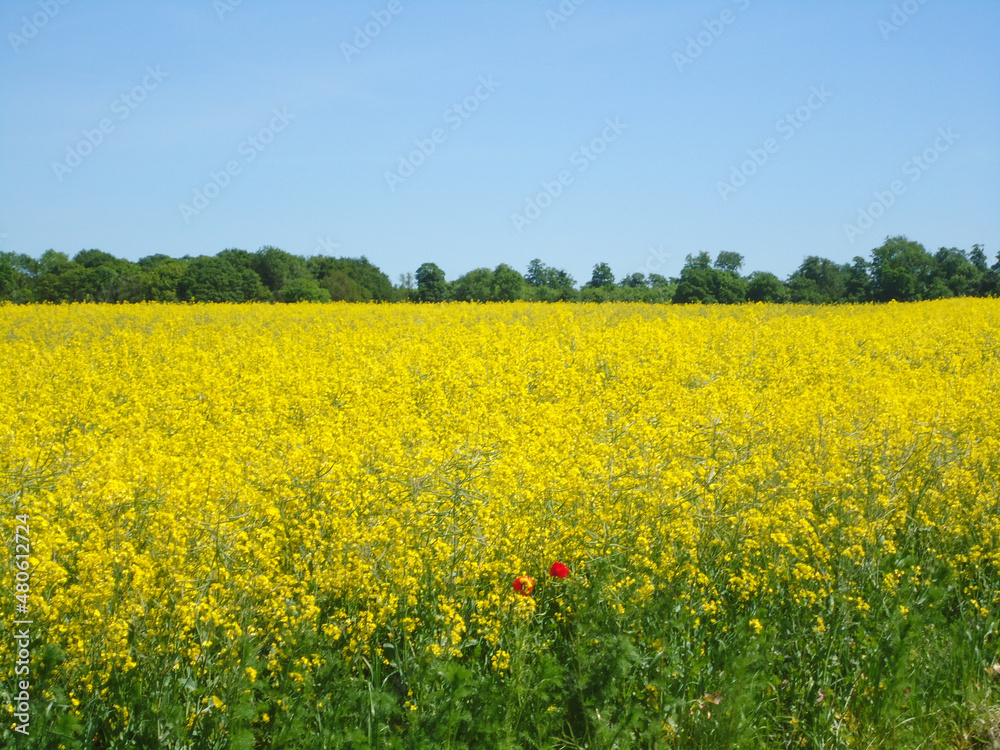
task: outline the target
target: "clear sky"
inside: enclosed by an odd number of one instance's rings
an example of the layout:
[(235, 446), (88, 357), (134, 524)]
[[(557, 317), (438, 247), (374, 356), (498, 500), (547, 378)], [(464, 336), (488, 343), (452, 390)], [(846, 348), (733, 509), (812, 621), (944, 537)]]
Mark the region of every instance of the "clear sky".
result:
[(155, 253), (200, 255), (272, 245), (300, 255), (366, 256), (393, 278), (433, 260), (451, 279), (475, 267), (508, 263), (522, 271), (535, 256), (585, 282), (595, 262), (608, 261), (617, 277), (640, 269), (676, 276), (687, 253), (733, 250), (746, 255), (745, 269), (788, 274), (810, 253), (841, 261), (867, 254), (888, 235), (904, 234), (930, 249), (983, 243), (992, 261), (1000, 247), (1000, 4), (997, 0), (612, 2), (598, 0), (507, 0), (503, 2), (198, 0), (163, 1), (5, 0), (0, 11), (0, 249), (38, 255), (49, 247), (70, 254), (92, 247), (134, 260)]

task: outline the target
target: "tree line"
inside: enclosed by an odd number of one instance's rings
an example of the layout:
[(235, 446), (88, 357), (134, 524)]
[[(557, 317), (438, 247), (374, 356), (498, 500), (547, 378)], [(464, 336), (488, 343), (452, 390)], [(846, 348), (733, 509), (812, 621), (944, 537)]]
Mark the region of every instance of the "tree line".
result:
[(366, 258), (300, 257), (268, 245), (255, 252), (229, 248), (215, 255), (175, 258), (159, 253), (131, 262), (95, 249), (81, 251), (72, 257), (50, 249), (37, 258), (10, 252), (0, 253), (0, 300), (21, 303), (50, 302), (329, 302), (560, 301), (628, 301), (658, 303), (704, 303), (783, 302), (815, 304), (909, 301), (970, 296), (1000, 296), (1000, 254), (991, 266), (981, 244), (968, 251), (945, 247), (932, 254), (918, 243), (899, 236), (889, 238), (866, 259), (858, 255), (849, 263), (839, 263), (816, 256), (806, 256), (799, 268), (785, 280), (763, 270), (741, 275), (745, 257), (736, 252), (721, 251), (714, 260), (705, 252), (687, 256), (678, 277), (635, 273), (616, 280), (608, 263), (596, 263), (590, 280), (578, 287), (571, 274), (533, 259), (523, 274), (507, 264), (475, 269), (451, 281), (435, 263), (423, 263), (414, 274), (402, 274), (397, 284)]

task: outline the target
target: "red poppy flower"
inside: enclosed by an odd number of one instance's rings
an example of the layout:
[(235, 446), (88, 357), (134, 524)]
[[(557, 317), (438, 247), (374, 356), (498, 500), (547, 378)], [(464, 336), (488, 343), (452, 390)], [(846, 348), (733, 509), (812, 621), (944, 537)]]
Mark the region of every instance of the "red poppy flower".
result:
[(549, 573), (550, 575), (558, 578), (566, 578), (569, 574), (569, 569), (564, 563), (557, 561), (552, 564)]
[(528, 596), (532, 594), (536, 580), (528, 576), (522, 576), (515, 579), (513, 583), (513, 589), (517, 592), (524, 596)]

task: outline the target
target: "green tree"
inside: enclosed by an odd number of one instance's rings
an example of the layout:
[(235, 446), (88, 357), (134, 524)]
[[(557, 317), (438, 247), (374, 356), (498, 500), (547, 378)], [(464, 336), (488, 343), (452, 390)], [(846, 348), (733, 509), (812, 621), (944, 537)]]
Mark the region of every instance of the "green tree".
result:
[(181, 301), (202, 302), (228, 302), (265, 301), (271, 299), (271, 293), (250, 266), (249, 253), (243, 256), (244, 251), (224, 251), (215, 257), (198, 257), (191, 261), (178, 282), (177, 295)]
[(34, 284), (35, 296), (38, 301), (58, 302), (63, 300), (63, 285), (61, 277), (72, 268), (67, 254), (50, 249), (42, 253), (37, 263), (37, 273)]
[(728, 270), (733, 267), (734, 258), (723, 258), (721, 263), (727, 270), (723, 270), (712, 266), (711, 259), (707, 252), (702, 251), (697, 256), (687, 255), (672, 301), (679, 304), (685, 304), (697, 302), (708, 304), (714, 303), (733, 304), (745, 302), (747, 282), (734, 270)]
[(564, 270), (545, 265), (538, 259), (533, 259), (529, 264), (527, 272), (524, 277), (527, 284), (536, 287), (547, 287), (562, 290), (574, 287), (576, 281)]
[(601, 262), (594, 266), (591, 280), (585, 285), (590, 288), (600, 288), (614, 286), (615, 279), (610, 267), (607, 263)]
[(716, 285), (715, 296), (717, 301), (722, 304), (738, 304), (746, 302), (746, 292), (747, 284), (746, 280), (737, 273), (732, 271), (716, 271)]
[[(941, 247), (934, 256), (934, 267), (932, 281), (932, 297), (973, 296), (978, 294), (983, 282), (983, 272), (969, 257), (964, 251), (956, 248), (948, 249)], [(943, 289), (943, 293), (933, 294), (934, 289)]]
[(231, 265), (238, 268), (244, 268), (252, 270), (255, 261), (254, 254), (248, 251), (236, 248), (228, 248), (218, 253), (214, 257)]
[(578, 299), (581, 302), (609, 302), (614, 300), (614, 294), (616, 287), (610, 286), (592, 287), (588, 285), (584, 285), (579, 292)]
[(501, 263), (494, 269), (491, 287), (491, 301), (514, 301), (523, 298), (526, 284), (524, 278), (517, 270), (506, 264)]
[(399, 284), (394, 289), (394, 299), (404, 301), (411, 301), (415, 298), (416, 292), (414, 274), (409, 272), (399, 274)]
[(747, 282), (746, 297), (748, 301), (755, 302), (784, 303), (789, 301), (790, 297), (789, 291), (783, 282), (774, 274), (768, 272), (754, 271), (748, 278)]
[(156, 255), (140, 259), (137, 264), (139, 266), (142, 294), (143, 299), (150, 301), (165, 302), (175, 302), (179, 300), (177, 292), (178, 284), (187, 269), (189, 262), (185, 260), (172, 258), (164, 255)]
[(457, 279), (452, 285), (452, 295), (455, 300), (473, 302), (485, 302), (493, 298), (494, 272), (488, 268), (478, 268), (470, 271)]
[(165, 263), (176, 260), (170, 256), (160, 253), (141, 257), (135, 264), (141, 269), (146, 270), (157, 267)]
[(982, 281), (980, 290), (981, 296), (1000, 296), (1000, 252), (998, 252), (995, 263), (991, 266)]
[(814, 304), (824, 304), (842, 302), (846, 295), (846, 282), (842, 266), (830, 260), (816, 256), (807, 256), (801, 265), (789, 278), (787, 284), (792, 302), (802, 302)]
[(317, 281), (310, 277), (298, 277), (288, 280), (278, 293), (277, 297), (279, 301), (288, 303), (303, 302), (318, 302), (323, 303), (331, 301), (331, 293), (326, 289), (321, 287)]
[(715, 295), (716, 281), (716, 276), (719, 272), (711, 267), (711, 258), (707, 252), (702, 251), (696, 257), (688, 254), (685, 259), (672, 301), (678, 304), (700, 303), (709, 304), (717, 302)]
[(915, 301), (928, 298), (934, 266), (934, 258), (919, 243), (908, 240), (905, 236), (888, 237), (882, 246), (872, 251), (872, 287), (875, 300), (885, 302), (892, 300), (901, 301)]
[(36, 301), (36, 295), (34, 287), (39, 271), (40, 262), (25, 254), (9, 252), (2, 252), (0, 256), (0, 301), (6, 300), (18, 303), (27, 303)]
[(361, 302), (371, 300), (369, 293), (344, 271), (340, 270), (333, 270), (323, 277), (319, 284), (328, 293), (330, 301)]
[(845, 264), (844, 269), (845, 293), (845, 300), (854, 303), (870, 302), (872, 298), (871, 275), (871, 264), (864, 258), (860, 256), (855, 256), (850, 264)]
[(444, 273), (436, 264), (428, 262), (421, 265), (416, 271), (417, 291), (417, 299), (421, 302), (441, 302), (448, 299), (449, 289)]
[[(263, 284), (276, 296), (291, 280), (312, 277), (303, 259), (272, 246), (264, 246), (251, 256), (250, 267), (257, 273)], [(301, 285), (294, 288), (307, 288)], [(318, 285), (314, 287), (319, 290)]]
[(672, 286), (670, 280), (666, 277), (660, 274), (655, 273), (651, 273), (648, 278), (648, 281), (651, 288), (658, 289), (666, 288)]
[[(325, 287), (342, 286), (341, 282), (333, 281), (329, 284), (324, 283), (325, 278), (340, 274), (345, 275), (354, 282), (359, 300), (387, 302), (396, 300), (404, 296), (393, 286), (390, 278), (364, 256), (358, 258), (334, 258), (327, 256), (313, 256), (305, 262), (310, 273)], [(334, 300), (338, 298), (331, 289)]]
[(114, 274), (103, 287), (101, 301), (108, 302), (125, 302), (136, 303), (146, 300), (143, 285), (143, 274), (137, 265), (128, 261), (117, 267)]
[(669, 279), (661, 274), (651, 273), (648, 278), (650, 289), (649, 301), (655, 303), (668, 303), (672, 301), (677, 286)]
[(541, 260), (536, 258), (530, 261), (525, 275), (525, 279), (528, 284), (535, 287), (548, 286), (548, 268)]
[(99, 285), (106, 280), (104, 273), (92, 274), (90, 270), (74, 262), (70, 262), (54, 273), (44, 276), (41, 281), (40, 287), (46, 290), (46, 299), (55, 302), (75, 302), (94, 301), (96, 296), (100, 296)]
[(567, 271), (544, 265), (539, 259), (534, 259), (529, 263), (524, 282), (533, 289), (532, 299), (549, 302), (572, 299), (575, 295), (575, 280)]
[(988, 264), (987, 256), (981, 244), (975, 244), (969, 254), (969, 260), (976, 269), (979, 274), (980, 283), (975, 293), (978, 296), (990, 296), (991, 274)]
[(624, 277), (619, 283), (620, 287), (633, 289), (640, 288), (647, 288), (649, 285), (644, 273), (636, 272)]
[[(141, 268), (127, 259), (120, 259), (108, 253), (95, 249), (80, 251), (73, 259), (72, 263), (87, 270), (76, 275), (82, 288), (86, 290), (82, 298), (97, 302), (113, 303), (118, 302), (138, 302), (144, 300), (141, 279)], [(81, 297), (78, 289), (74, 296)]]
[(17, 285), (18, 275), (10, 258), (8, 253), (0, 253), (0, 301), (9, 301), (13, 300)]
[(72, 262), (84, 267), (85, 268), (94, 268), (102, 266), (116, 266), (123, 262), (111, 254), (95, 249), (89, 250), (82, 250), (73, 257)]
[(981, 289), (982, 296), (1000, 296), (1000, 252), (998, 252), (996, 263), (991, 266), (987, 274), (984, 278)]
[(987, 273), (989, 269), (987, 263), (987, 257), (982, 245), (980, 244), (974, 244), (972, 250), (969, 254), (969, 261), (982, 273)]
[(49, 249), (42, 253), (38, 262), (38, 271), (39, 275), (55, 274), (59, 273), (69, 265), (70, 261), (69, 257), (64, 253)]
[(735, 273), (739, 272), (743, 266), (744, 262), (744, 256), (739, 253), (728, 251), (718, 253), (715, 263), (715, 268), (721, 271)]
[(142, 297), (139, 267), (127, 260), (119, 259), (103, 251), (93, 249), (80, 251), (71, 261), (65, 254), (51, 250), (44, 252), (38, 263), (38, 275), (34, 281), (35, 297), (40, 300), (56, 302), (105, 302), (140, 301)]

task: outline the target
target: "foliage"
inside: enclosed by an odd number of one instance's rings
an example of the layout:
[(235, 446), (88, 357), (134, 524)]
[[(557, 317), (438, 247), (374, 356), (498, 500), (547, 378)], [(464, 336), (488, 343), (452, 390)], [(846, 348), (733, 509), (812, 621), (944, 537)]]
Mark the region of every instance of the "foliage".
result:
[(983, 281), (984, 272), (979, 265), (972, 262), (964, 251), (956, 248), (942, 248), (934, 255), (935, 267), (935, 277), (934, 284), (939, 285), (943, 292), (932, 296), (936, 298), (958, 296), (974, 296), (978, 293)]
[(300, 302), (331, 302), (331, 296), (330, 291), (322, 287), (312, 278), (299, 277), (288, 280), (280, 290), (277, 296), (278, 301), (289, 303)]
[(323, 277), (319, 284), (327, 292), (329, 300), (334, 301), (361, 302), (370, 300), (370, 292), (359, 285), (346, 271), (338, 270), (332, 270)]
[(488, 268), (477, 268), (458, 278), (451, 286), (451, 295), (456, 301), (471, 302), (483, 302), (490, 301), (493, 293), (494, 277), (493, 271)]
[(750, 274), (748, 278), (746, 295), (749, 302), (779, 303), (789, 302), (790, 297), (789, 289), (774, 274), (756, 271)]
[(177, 289), (178, 285), (188, 266), (188, 261), (181, 259), (174, 259), (164, 255), (153, 255), (139, 260), (137, 265), (141, 268), (142, 300), (160, 302), (178, 302)]
[(424, 263), (417, 270), (415, 275), (417, 284), (417, 299), (422, 302), (442, 302), (449, 298), (449, 288), (443, 271), (435, 263)]
[(852, 303), (859, 303), (871, 301), (872, 297), (871, 264), (860, 256), (855, 256), (850, 264), (845, 266), (844, 270), (845, 296), (845, 301)]
[(16, 259), (12, 253), (0, 253), (0, 299), (4, 299), (11, 300), (17, 294), (20, 277), (19, 271), (15, 268)]
[(595, 265), (593, 269), (591, 280), (587, 283), (587, 287), (592, 288), (601, 288), (613, 286), (615, 282), (614, 274), (608, 264), (603, 262)]
[[(312, 277), (305, 263), (301, 258), (271, 246), (265, 246), (256, 252), (250, 260), (250, 266), (273, 295), (281, 299), (279, 292), (293, 281)], [(300, 283), (292, 287), (298, 289), (307, 288)], [(314, 284), (309, 288), (314, 287), (318, 289), (318, 285)]]
[(523, 299), (526, 283), (523, 276), (517, 271), (507, 264), (500, 264), (493, 270), (490, 300), (495, 301), (514, 301)]
[(401, 273), (399, 286), (366, 258), (318, 256), (303, 258), (268, 245), (253, 253), (239, 249), (227, 249), (214, 256), (172, 258), (163, 254), (150, 255), (134, 263), (95, 249), (81, 251), (74, 257), (49, 249), (37, 260), (23, 254), (0, 252), (0, 301), (30, 302), (281, 301), (305, 296), (316, 301), (371, 302), (445, 302), (546, 301), (734, 304), (756, 302), (818, 304), (881, 302), (959, 297), (1000, 296), (1000, 254), (992, 267), (981, 244), (967, 252), (958, 248), (941, 248), (932, 256), (920, 244), (903, 237), (891, 237), (872, 251), (871, 261), (856, 255), (849, 264), (809, 255), (785, 281), (760, 270), (741, 276), (745, 256), (731, 250), (718, 253), (714, 262), (706, 251), (688, 256), (678, 278), (632, 272), (617, 281), (608, 263), (595, 264), (591, 280), (577, 290), (573, 276), (536, 258), (529, 262), (525, 275), (503, 262), (494, 269), (476, 268), (449, 282), (438, 265), (425, 262), (415, 273)]
[(177, 294), (180, 301), (201, 302), (239, 302), (271, 299), (271, 293), (251, 267), (249, 258), (242, 257), (237, 251), (227, 250), (214, 257), (199, 257), (191, 261), (178, 281)]
[(883, 245), (872, 251), (872, 280), (873, 296), (876, 301), (913, 301), (932, 298), (931, 292), (934, 273), (934, 258), (919, 244), (900, 236), (888, 238)]
[(742, 257), (732, 253), (720, 253), (715, 267), (712, 266), (710, 256), (704, 251), (695, 256), (688, 255), (679, 279), (677, 289), (673, 297), (674, 302), (684, 304), (696, 302), (705, 304), (710, 303), (732, 304), (746, 301), (746, 280), (739, 276), (736, 270), (742, 262)]
[[(314, 277), (324, 286), (329, 289), (333, 300), (390, 302), (399, 299), (400, 295), (387, 276), (364, 256), (357, 258), (334, 258), (326, 256), (313, 256), (306, 261), (307, 266)], [(344, 281), (326, 282), (330, 278), (342, 279), (347, 277), (352, 282), (349, 286), (356, 291), (354, 296), (337, 296), (334, 292), (333, 287), (343, 287)]]
[(563, 300), (574, 291), (575, 279), (564, 270), (547, 266), (538, 259), (533, 259), (529, 264), (525, 278), (526, 282), (531, 286), (555, 291)]
[(744, 256), (738, 253), (730, 251), (723, 251), (718, 254), (714, 264), (715, 268), (725, 272), (738, 273), (744, 263)]
[(845, 269), (832, 261), (815, 256), (807, 256), (797, 271), (791, 275), (787, 284), (792, 302), (804, 302), (812, 304), (825, 304), (842, 301), (846, 294)]

